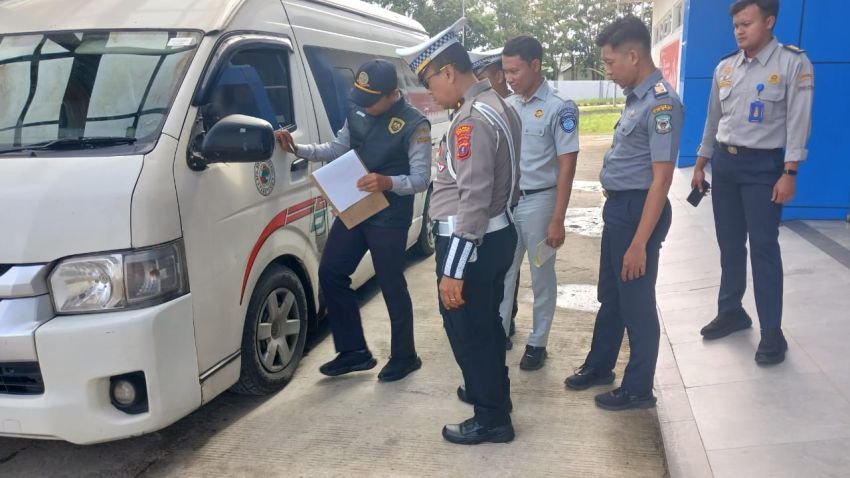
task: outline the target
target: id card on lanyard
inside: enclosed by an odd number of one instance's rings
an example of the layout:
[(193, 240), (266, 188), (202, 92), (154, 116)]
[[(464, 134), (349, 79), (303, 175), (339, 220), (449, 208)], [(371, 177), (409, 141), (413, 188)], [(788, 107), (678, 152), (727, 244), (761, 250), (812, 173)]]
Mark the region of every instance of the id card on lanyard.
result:
[(760, 99), (760, 94), (764, 88), (763, 84), (759, 83), (757, 86), (757, 99), (750, 104), (748, 121), (751, 123), (763, 123), (764, 117), (764, 103)]

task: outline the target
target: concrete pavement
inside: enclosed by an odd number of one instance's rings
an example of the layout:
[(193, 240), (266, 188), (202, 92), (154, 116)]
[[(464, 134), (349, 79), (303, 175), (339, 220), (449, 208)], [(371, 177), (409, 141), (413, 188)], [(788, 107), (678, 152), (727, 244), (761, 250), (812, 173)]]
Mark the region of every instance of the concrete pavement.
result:
[[(394, 477), (445, 476), (658, 477), (666, 475), (658, 417), (653, 409), (611, 413), (596, 408), (592, 397), (606, 388), (567, 393), (562, 380), (582, 362), (589, 347), (596, 307), (595, 296), (601, 227), (601, 191), (597, 182), (601, 159), (610, 144), (610, 136), (583, 136), (577, 183), (567, 222), (567, 241), (558, 258), (560, 295), (545, 368), (527, 373), (517, 368), (531, 324), (530, 273), (524, 271), (514, 350), (508, 353), (517, 437), (512, 444), (465, 447), (449, 444), (439, 434), (443, 424), (462, 421), (472, 415), (471, 407), (458, 401), (454, 392), (462, 377), (453, 359), (438, 312), (433, 258), (412, 262), (406, 273), (413, 296), (417, 345), (424, 367), (403, 381), (386, 384), (376, 382), (377, 369), (331, 379), (318, 374), (319, 365), (333, 356), (333, 340), (316, 338), (290, 385), (272, 397), (252, 398), (226, 393), (176, 424), (157, 433), (118, 442), (85, 447), (65, 443), (0, 439), (0, 474), (3, 478), (39, 476), (62, 477), (101, 476), (107, 477), (320, 476), (365, 476)], [(384, 302), (372, 281), (362, 289), (364, 323), (369, 344), (381, 367), (389, 353), (389, 327)], [(626, 349), (616, 370), (619, 379), (628, 353)]]

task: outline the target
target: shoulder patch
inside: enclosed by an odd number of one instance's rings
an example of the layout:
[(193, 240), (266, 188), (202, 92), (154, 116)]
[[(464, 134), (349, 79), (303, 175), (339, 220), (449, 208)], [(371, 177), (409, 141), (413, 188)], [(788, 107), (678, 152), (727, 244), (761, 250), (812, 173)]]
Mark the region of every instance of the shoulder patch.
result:
[(671, 132), (673, 127), (672, 122), (672, 115), (668, 113), (655, 114), (655, 132), (658, 134), (667, 134)]
[(786, 44), (782, 44), (783, 48), (796, 54), (801, 54), (805, 52), (805, 50), (801, 49), (801, 48), (795, 45)]
[(455, 141), (455, 158), (460, 161), (468, 159), (471, 154), (471, 134), (474, 127), (470, 124), (466, 123), (458, 126), (454, 131)]
[(558, 115), (558, 119), (560, 127), (564, 132), (569, 133), (575, 132), (578, 126), (578, 109), (571, 106), (566, 106), (559, 111)]
[(669, 112), (673, 110), (673, 106), (670, 104), (662, 104), (655, 107), (651, 110), (652, 114), (657, 114), (665, 112)]
[(658, 82), (654, 87), (654, 93), (656, 98), (659, 98), (668, 95), (669, 93), (666, 87), (663, 83), (664, 82)]
[(736, 50), (734, 51), (729, 53), (725, 55), (720, 58), (722, 60), (729, 58), (736, 55), (740, 52), (740, 50)]

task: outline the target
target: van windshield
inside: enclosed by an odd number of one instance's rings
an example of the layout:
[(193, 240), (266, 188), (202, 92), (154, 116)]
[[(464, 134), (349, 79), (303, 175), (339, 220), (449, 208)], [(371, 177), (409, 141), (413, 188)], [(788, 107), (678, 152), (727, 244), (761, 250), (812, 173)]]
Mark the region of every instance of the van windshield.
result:
[(201, 37), (199, 32), (163, 31), (99, 31), (89, 31), (0, 36), (0, 154), (22, 151), (55, 151), (59, 154), (86, 149), (101, 149), (110, 154), (133, 154), (149, 149), (156, 142), (176, 93)]

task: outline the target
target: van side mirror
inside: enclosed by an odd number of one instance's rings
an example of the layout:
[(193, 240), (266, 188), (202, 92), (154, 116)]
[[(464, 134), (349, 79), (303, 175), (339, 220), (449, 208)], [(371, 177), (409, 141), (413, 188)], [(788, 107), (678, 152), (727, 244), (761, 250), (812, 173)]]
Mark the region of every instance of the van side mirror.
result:
[(267, 160), (273, 155), (275, 141), (273, 128), (268, 121), (254, 117), (234, 114), (224, 117), (214, 125), (204, 136), (200, 151), (204, 163), (255, 162)]

